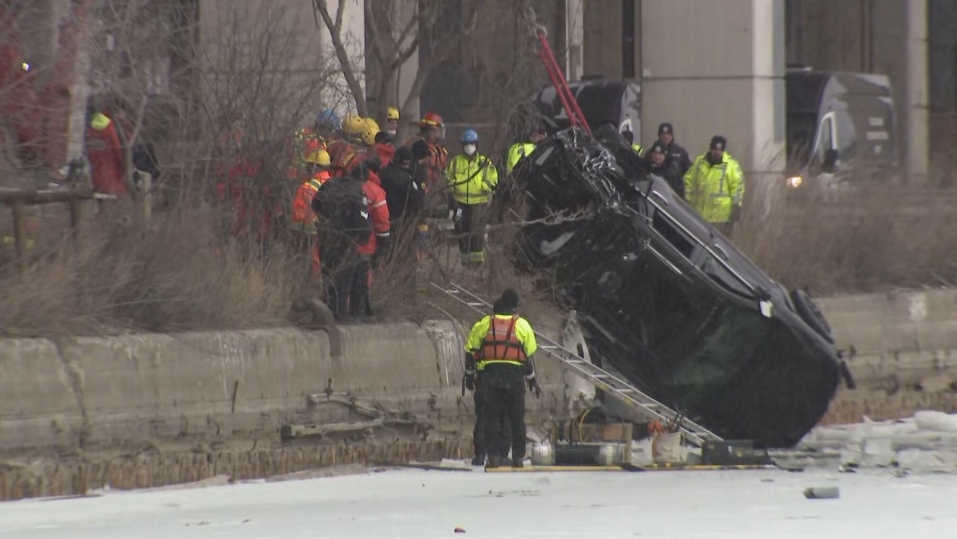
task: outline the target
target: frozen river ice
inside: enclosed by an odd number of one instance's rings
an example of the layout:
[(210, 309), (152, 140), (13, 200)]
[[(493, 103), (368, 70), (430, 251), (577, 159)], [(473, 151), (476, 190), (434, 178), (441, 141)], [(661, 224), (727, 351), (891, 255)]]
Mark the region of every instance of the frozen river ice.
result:
[[(53, 500), (32, 500), (0, 504), (0, 537), (33, 539), (63, 537), (78, 539), (227, 537), (234, 538), (433, 538), (454, 536), (456, 526), (465, 530), (465, 537), (520, 537), (773, 538), (953, 538), (957, 529), (957, 478), (948, 474), (913, 474), (897, 478), (889, 469), (848, 473), (808, 471), (798, 473), (779, 470), (515, 473), (490, 474), (477, 469), (471, 472), (396, 470), (330, 478), (269, 483), (249, 483), (197, 489), (111, 493), (95, 497)], [(839, 486), (840, 499), (808, 500), (801, 494), (807, 486)]]

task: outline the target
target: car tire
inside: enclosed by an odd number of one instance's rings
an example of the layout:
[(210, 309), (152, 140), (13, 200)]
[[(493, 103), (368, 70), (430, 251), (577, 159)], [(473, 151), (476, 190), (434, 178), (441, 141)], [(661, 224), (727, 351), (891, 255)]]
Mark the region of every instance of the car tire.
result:
[(803, 320), (830, 343), (834, 344), (835, 340), (830, 326), (817, 306), (807, 293), (801, 290), (793, 290), (790, 294), (791, 299), (797, 312)]

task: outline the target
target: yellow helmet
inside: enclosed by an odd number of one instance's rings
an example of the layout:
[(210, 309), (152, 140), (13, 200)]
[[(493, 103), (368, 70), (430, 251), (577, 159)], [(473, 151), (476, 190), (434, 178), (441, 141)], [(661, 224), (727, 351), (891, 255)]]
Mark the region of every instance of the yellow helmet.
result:
[(386, 119), (390, 121), (392, 120), (399, 121), (400, 117), (398, 109), (394, 107), (388, 107)]
[(358, 114), (349, 113), (342, 119), (342, 131), (344, 135), (351, 137), (359, 137), (363, 131), (365, 122)]
[(380, 132), (380, 128), (377, 122), (371, 118), (364, 118), (364, 126), (361, 135), (362, 141), (371, 147), (375, 142), (376, 135)]
[(330, 156), (327, 151), (321, 149), (309, 154), (306, 158), (307, 163), (315, 164), (321, 166), (331, 166), (331, 161)]

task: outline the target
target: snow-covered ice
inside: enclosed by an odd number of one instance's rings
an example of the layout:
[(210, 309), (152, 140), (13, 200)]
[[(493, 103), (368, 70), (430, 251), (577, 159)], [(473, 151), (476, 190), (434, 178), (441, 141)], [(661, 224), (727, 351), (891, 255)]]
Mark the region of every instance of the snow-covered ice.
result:
[[(456, 526), (464, 529), (467, 537), (528, 537), (769, 538), (953, 538), (957, 527), (957, 480), (948, 474), (927, 474), (896, 477), (887, 471), (869, 471), (849, 474), (815, 471), (795, 473), (780, 470), (529, 473), (497, 473), (447, 471), (391, 470), (378, 473), (299, 481), (250, 483), (197, 489), (118, 493), (80, 499), (32, 500), (0, 504), (0, 538), (178, 538), (211, 537), (252, 538), (428, 538), (451, 537)], [(805, 487), (839, 486), (840, 499), (808, 500), (802, 495)]]
[[(466, 537), (614, 537), (744, 539), (789, 538), (952, 539), (957, 533), (957, 416), (921, 411), (910, 419), (814, 429), (798, 447), (819, 454), (802, 473), (779, 470), (516, 473), (486, 473), (477, 468), (470, 471), (389, 470), (375, 473), (296, 481), (258, 482), (201, 488), (106, 493), (84, 498), (0, 502), (0, 538), (46, 539), (181, 538), (409, 538), (422, 539), (454, 536), (455, 527), (464, 528)], [(839, 487), (838, 499), (810, 500), (804, 497), (805, 488)], [(856, 464), (856, 473), (839, 473), (837, 465)], [(442, 465), (463, 467), (461, 463), (446, 461)]]

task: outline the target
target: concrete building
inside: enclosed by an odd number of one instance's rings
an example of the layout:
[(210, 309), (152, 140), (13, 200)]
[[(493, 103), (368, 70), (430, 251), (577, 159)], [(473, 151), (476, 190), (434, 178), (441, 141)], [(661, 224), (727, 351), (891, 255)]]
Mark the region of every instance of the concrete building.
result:
[(818, 69), (870, 72), (888, 74), (894, 87), (898, 116), (899, 140), (903, 141), (903, 162), (912, 180), (919, 181), (927, 175), (930, 150), (943, 154), (957, 139), (957, 3), (949, 0), (727, 0), (720, 2), (696, 2), (692, 0), (585, 0), (584, 5), (583, 76), (635, 79), (643, 85), (643, 142), (651, 139), (659, 119), (674, 121), (679, 138), (692, 152), (702, 151), (711, 133), (720, 131), (728, 136), (730, 148), (750, 170), (777, 170), (781, 163), (773, 158), (780, 150), (784, 132), (783, 76), (786, 63), (806, 65)]
[[(303, 115), (302, 122), (310, 122), (321, 108), (334, 108), (342, 114), (354, 109), (349, 88), (338, 65), (330, 34), (316, 13), (313, 3), (296, 0), (203, 0), (198, 2), (199, 36), (199, 59), (203, 64), (207, 89), (214, 97), (255, 101), (250, 107), (273, 106), (277, 103), (289, 103), (290, 113)], [(346, 45), (350, 63), (358, 76), (360, 85), (364, 85), (365, 22), (363, 6), (361, 0), (330, 0), (328, 8), (334, 18), (342, 2), (342, 38)], [(258, 79), (258, 85), (249, 80), (248, 92), (243, 81), (235, 81), (236, 74), (247, 71)]]

